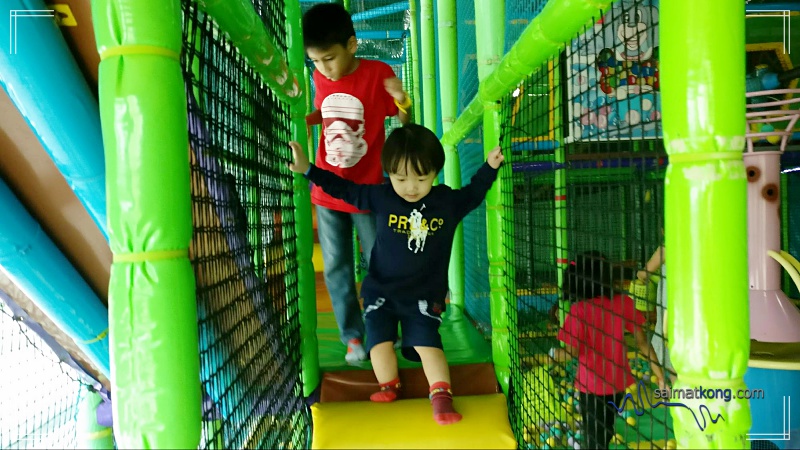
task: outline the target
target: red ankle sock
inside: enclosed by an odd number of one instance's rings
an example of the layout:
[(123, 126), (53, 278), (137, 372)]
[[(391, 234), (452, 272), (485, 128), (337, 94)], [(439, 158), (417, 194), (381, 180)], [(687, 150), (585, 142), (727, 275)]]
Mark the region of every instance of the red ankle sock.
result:
[(434, 417), (435, 421), (441, 425), (445, 425), (455, 423), (462, 419), (462, 415), (456, 412), (453, 406), (453, 398), (449, 383), (443, 382), (436, 382), (430, 388), (430, 392), (429, 396), (432, 404)]
[(369, 399), (374, 402), (391, 402), (396, 400), (400, 395), (401, 388), (401, 384), (399, 378), (395, 378), (395, 379), (386, 383), (381, 383), (380, 386), (381, 390), (372, 394)]

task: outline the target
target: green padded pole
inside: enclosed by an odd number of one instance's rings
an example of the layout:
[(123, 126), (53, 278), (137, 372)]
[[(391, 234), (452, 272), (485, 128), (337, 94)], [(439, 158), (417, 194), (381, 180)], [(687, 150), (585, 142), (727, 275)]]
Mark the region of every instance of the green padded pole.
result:
[(77, 416), (75, 417), (77, 448), (89, 450), (114, 450), (114, 441), (112, 428), (100, 425), (97, 420), (97, 407), (103, 402), (101, 397), (95, 390), (85, 387), (81, 390)]
[[(313, 98), (311, 94), (311, 80), (312, 78), (311, 71), (304, 63), (303, 76), (305, 81), (306, 103), (306, 113), (313, 111)], [(317, 126), (307, 127), (308, 152), (309, 152), (310, 161), (315, 161), (316, 144), (314, 128)]]
[[(673, 0), (660, 3), (660, 59), (664, 142), (669, 156), (665, 182), (665, 259), (668, 265), (668, 333), (672, 362), (678, 374), (675, 389), (747, 389), (743, 377), (748, 366), (750, 343), (748, 294), (747, 201), (745, 168), (742, 155), (745, 144), (745, 4), (732, 0)], [(718, 399), (682, 400), (689, 408), (670, 408), (678, 448), (742, 449), (751, 447), (746, 434), (752, 424), (748, 400), (733, 399), (729, 402)], [(699, 428), (691, 409), (700, 415), (700, 405), (707, 406), (706, 418), (721, 414), (724, 419)]]
[[(505, 235), (507, 231), (512, 236), (513, 217), (511, 208), (506, 209), (503, 203), (502, 193), (504, 184), (511, 182), (511, 167), (509, 163), (503, 165), (497, 180), (487, 194), (486, 203), (487, 249), (489, 263), (490, 311), (492, 330), (492, 349), (494, 366), (497, 378), (504, 392), (508, 394), (510, 375), (510, 356), (511, 352), (508, 319), (508, 309), (511, 301), (516, 308), (516, 294), (512, 299), (508, 298), (509, 290), (514, 291), (513, 270), (508, 270), (509, 264), (513, 265), (513, 254), (506, 245), (510, 237)], [(492, 0), (475, 0), (475, 18), (478, 70), (479, 80), (482, 84), (498, 65), (504, 50), (505, 24), (505, 12), (503, 7)], [(483, 104), (483, 139), (484, 155), (500, 144), (502, 119), (501, 105), (494, 100)]]
[(421, 58), (422, 102), (423, 100), (422, 112), (423, 125), (435, 133), (437, 132), (437, 103), (436, 80), (436, 45), (433, 0), (420, 0), (420, 28)]
[[(309, 396), (318, 385), (321, 379), (318, 352), (315, 272), (312, 261), (314, 241), (312, 211), (308, 182), (302, 174), (294, 174), (293, 185), (294, 189), (295, 227), (297, 243), (297, 266), (303, 383), (304, 395)], [(305, 75), (305, 55), (302, 43), (301, 8), (298, 0), (286, 0), (285, 8), (288, 43), (288, 63), (295, 76), (299, 79)], [(292, 139), (300, 143), (304, 148), (309, 149), (308, 135), (305, 121), (306, 109), (306, 102), (297, 102), (291, 109), (291, 125)]]
[(197, 314), (194, 273), (188, 255), (192, 231), (187, 105), (180, 55), (182, 46), (181, 5), (178, 0), (99, 0), (92, 3), (97, 48), (100, 56), (99, 73), (99, 102), (106, 161), (109, 235), (109, 245), (114, 256), (110, 271), (109, 291), (112, 403), (116, 442), (119, 448), (196, 448), (200, 440), (201, 418), (201, 398)]
[(412, 99), (413, 103), (412, 110), (412, 115), (415, 123), (419, 123), (422, 117), (420, 107), (422, 99), (420, 88), (420, 61), (419, 32), (417, 8), (417, 0), (409, 0), (410, 27), (409, 31), (410, 37), (410, 44), (411, 50), (408, 55), (410, 59), (412, 90)]
[[(559, 168), (555, 170), (554, 192), (555, 248), (555, 259), (557, 270), (557, 286), (564, 286), (563, 272), (568, 266), (569, 259), (567, 233), (568, 226), (567, 205), (567, 172), (565, 167), (566, 161), (566, 149), (564, 145), (559, 145), (554, 152), (554, 159)], [(562, 92), (559, 73), (553, 73), (554, 64), (551, 59), (549, 66), (552, 75), (551, 80), (553, 86), (551, 95), (553, 104), (551, 111), (556, 112), (552, 115), (553, 137), (555, 141), (563, 143), (561, 110)], [(558, 310), (559, 323), (563, 325), (570, 307), (569, 303), (564, 301), (563, 295), (559, 295), (560, 304)], [(594, 177), (596, 175), (597, 169), (592, 169)]]
[[(482, 120), (482, 108), (489, 102), (493, 102), (515, 89), (523, 79), (537, 69), (550, 58), (559, 54), (570, 41), (605, 10), (611, 4), (612, 0), (550, 0), (539, 14), (529, 24), (509, 51), (498, 64), (492, 64), (493, 72), (481, 81), (478, 94), (461, 114), (449, 132), (442, 137), (443, 144), (457, 144)], [(494, 7), (502, 9), (503, 5), (494, 3)], [(476, 25), (479, 18), (476, 9)], [(482, 62), (479, 56), (479, 70)]]
[[(442, 126), (442, 133), (446, 133), (452, 126), (458, 113), (458, 59), (456, 17), (456, 0), (437, 0), (438, 27), (439, 81), (439, 89), (441, 104)], [(455, 233), (449, 268), (449, 274), (450, 304), (464, 310), (465, 306), (465, 265), (463, 227), (460, 223)], [(462, 188), (461, 169), (457, 145), (445, 145), (444, 183), (454, 189)]]

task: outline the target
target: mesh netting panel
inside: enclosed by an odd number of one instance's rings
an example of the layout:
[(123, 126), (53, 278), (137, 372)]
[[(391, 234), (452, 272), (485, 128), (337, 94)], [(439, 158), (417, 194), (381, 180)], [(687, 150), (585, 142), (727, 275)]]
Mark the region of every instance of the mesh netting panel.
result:
[[(465, 268), (464, 277), (465, 309), (478, 329), (486, 336), (490, 335), (491, 329), (490, 304), (490, 290), (488, 274), (489, 268), (487, 244), (486, 207), (485, 201), (463, 219), (462, 223), (464, 240)], [(458, 147), (462, 174), (462, 182), (465, 186), (485, 161), (481, 137), (482, 127), (471, 133)]]
[[(193, 212), (194, 228), (191, 257), (196, 275), (202, 385), (205, 396), (202, 448), (297, 448), (305, 445), (310, 420), (303, 398), (300, 377), (300, 348), (296, 242), (292, 196), (292, 177), (286, 165), (290, 135), (288, 106), (278, 99), (216, 28), (214, 22), (193, 10), (193, 2), (184, 1), (185, 75), (189, 104)], [(279, 50), (286, 54), (286, 35), (283, 2), (255, 2), (255, 7)]]
[(505, 47), (504, 52), (507, 53), (516, 42), (531, 20), (539, 14), (547, 2), (547, 0), (518, 0), (505, 3), (506, 14), (505, 37)]
[(562, 209), (557, 209), (553, 146), (538, 148), (537, 143), (556, 140), (557, 126), (555, 122), (562, 112), (558, 81), (561, 65), (555, 60), (547, 63), (522, 82), (518, 88), (503, 100), (503, 138), (506, 161), (512, 165), (512, 178), (502, 185), (504, 203), (512, 208), (512, 212), (506, 217), (504, 229), (512, 235), (513, 248), (507, 249), (513, 257), (506, 270), (513, 270), (515, 286), (507, 286), (509, 298), (516, 303), (516, 308), (509, 308), (509, 330), (512, 355), (512, 376), (509, 413), (512, 426), (519, 442), (536, 449), (547, 443), (542, 441), (539, 421), (552, 422), (564, 415), (557, 409), (561, 402), (553, 402), (556, 397), (560, 398), (559, 386), (552, 383), (548, 370), (537, 370), (536, 357), (547, 353), (557, 342), (549, 314), (558, 297), (558, 268), (556, 263), (558, 255), (556, 216), (561, 216)]
[[(509, 298), (516, 299), (516, 307), (508, 308), (512, 350), (511, 422), (520, 444), (532, 448), (624, 448), (673, 439), (668, 408), (652, 408), (648, 398), (655, 404), (652, 371), (634, 342), (634, 327), (645, 335), (663, 363), (665, 355), (662, 326), (664, 308), (658, 288), (666, 286), (665, 276), (656, 284), (652, 275), (661, 275), (661, 259), (654, 260), (652, 274), (641, 273), (642, 287), (637, 287), (639, 271), (663, 243), (663, 183), (665, 155), (661, 141), (658, 82), (658, 9), (647, 1), (615, 2), (601, 21), (583, 31), (560, 57), (545, 64), (505, 99), (504, 144), (512, 166), (512, 181), (503, 186), (506, 204), (514, 206), (505, 229), (512, 233), (515, 286), (507, 286)], [(560, 344), (559, 334), (575, 348), (606, 343), (599, 351), (603, 363), (585, 365), (584, 375), (578, 375), (579, 360), (568, 356)], [(609, 386), (609, 397), (587, 394), (589, 379)], [(621, 412), (608, 404), (609, 400), (621, 407), (626, 393), (632, 393)], [(554, 364), (546, 354), (555, 347), (559, 363)], [(630, 328), (622, 328), (622, 316)], [(618, 32), (628, 39), (621, 42)]]
[(14, 316), (6, 304), (0, 298), (0, 359), (4, 368), (0, 372), (0, 449), (79, 448), (78, 432), (85, 432), (77, 429), (77, 416), (82, 393), (87, 392), (76, 371), (58, 358), (51, 348), (35, 333), (24, 324), (19, 317)]

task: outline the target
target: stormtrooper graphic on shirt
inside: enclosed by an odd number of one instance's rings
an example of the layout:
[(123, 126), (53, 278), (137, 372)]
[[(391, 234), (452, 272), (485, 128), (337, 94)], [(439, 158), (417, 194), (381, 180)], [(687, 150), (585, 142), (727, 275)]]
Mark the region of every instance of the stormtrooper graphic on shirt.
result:
[(364, 137), (365, 133), (364, 120), (364, 106), (359, 99), (351, 95), (343, 93), (334, 93), (326, 97), (321, 104), (321, 111), (323, 119), (326, 152), (325, 161), (333, 167), (347, 168), (355, 166), (367, 152), (368, 146)]

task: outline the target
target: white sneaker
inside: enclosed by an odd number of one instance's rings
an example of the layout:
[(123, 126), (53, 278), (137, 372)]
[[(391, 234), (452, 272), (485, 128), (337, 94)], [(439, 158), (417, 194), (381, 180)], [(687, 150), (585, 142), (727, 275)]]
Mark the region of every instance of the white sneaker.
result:
[(347, 345), (347, 351), (345, 359), (348, 364), (357, 364), (358, 362), (366, 360), (367, 356), (362, 343), (361, 339), (351, 339)]

